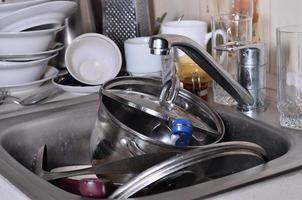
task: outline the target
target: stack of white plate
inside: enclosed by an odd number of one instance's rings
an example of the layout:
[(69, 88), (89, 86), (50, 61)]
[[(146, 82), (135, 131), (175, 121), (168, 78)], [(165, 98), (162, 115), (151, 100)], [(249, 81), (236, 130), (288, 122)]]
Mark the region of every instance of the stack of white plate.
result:
[(48, 66), (48, 62), (58, 54), (58, 52), (64, 48), (62, 44), (55, 42), (55, 38), (58, 32), (64, 29), (63, 23), (65, 19), (69, 17), (77, 8), (77, 3), (70, 1), (31, 0), (6, 0), (5, 3), (0, 3), (0, 85), (0, 89), (21, 89), (35, 85), (41, 85), (44, 81), (49, 80), (57, 75), (58, 70)]

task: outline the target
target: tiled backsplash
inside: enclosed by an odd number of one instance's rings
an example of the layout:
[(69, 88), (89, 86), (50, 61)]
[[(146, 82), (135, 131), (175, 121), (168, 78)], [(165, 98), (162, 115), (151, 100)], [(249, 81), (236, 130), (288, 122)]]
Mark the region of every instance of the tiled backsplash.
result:
[[(257, 35), (253, 39), (263, 41), (267, 43), (269, 47), (268, 56), (267, 84), (269, 88), (276, 89), (276, 58), (275, 54), (276, 50), (276, 28), (280, 26), (290, 25), (297, 24), (302, 24), (302, 0), (254, 0), (256, 5), (256, 9), (259, 15), (259, 19), (255, 30)], [(161, 16), (164, 11), (168, 13), (166, 21), (170, 20), (174, 20), (178, 18), (182, 15), (184, 15), (184, 19), (194, 19), (203, 20), (209, 22), (213, 14), (217, 14), (217, 4), (215, 0), (154, 0), (155, 12), (155, 16)]]

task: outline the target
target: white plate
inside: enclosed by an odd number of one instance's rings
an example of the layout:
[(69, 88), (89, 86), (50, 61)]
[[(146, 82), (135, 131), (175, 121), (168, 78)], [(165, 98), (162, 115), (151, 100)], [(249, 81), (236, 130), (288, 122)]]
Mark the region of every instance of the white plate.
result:
[(20, 9), (31, 6), (36, 5), (43, 2), (49, 1), (51, 0), (26, 0), (20, 1), (12, 0), (8, 0), (4, 3), (0, 3), (0, 18), (5, 16)]
[(58, 87), (67, 92), (69, 92), (81, 95), (86, 95), (99, 92), (101, 86), (72, 86), (62, 85), (57, 83), (53, 81), (52, 81), (54, 85)]
[(86, 95), (99, 92), (101, 86), (100, 85), (94, 86), (73, 86), (60, 84), (54, 81), (54, 79), (52, 79), (52, 83), (57, 87), (58, 87), (67, 92), (76, 93), (74, 94), (82, 95)]
[(18, 10), (10, 14), (0, 18), (0, 31), (9, 32), (17, 32), (21, 31), (35, 27), (50, 24), (57, 24), (61, 25), (67, 17), (68, 17), (76, 10), (77, 6), (76, 2), (68, 1), (51, 1), (53, 2), (48, 2), (32, 6)]
[(57, 52), (61, 51), (64, 47), (65, 46), (61, 43), (56, 43), (54, 46), (54, 47), (47, 51), (34, 53), (22, 54), (1, 54), (0, 52), (0, 58), (1, 60), (12, 61), (24, 61), (35, 60), (42, 59), (48, 57)]
[(47, 71), (45, 73), (41, 79), (37, 81), (22, 84), (14, 85), (0, 85), (0, 89), (5, 89), (9, 91), (9, 93), (12, 93), (22, 91), (22, 92), (26, 90), (34, 89), (38, 87), (42, 84), (46, 82), (57, 76), (59, 72), (56, 68), (52, 67), (48, 67)]

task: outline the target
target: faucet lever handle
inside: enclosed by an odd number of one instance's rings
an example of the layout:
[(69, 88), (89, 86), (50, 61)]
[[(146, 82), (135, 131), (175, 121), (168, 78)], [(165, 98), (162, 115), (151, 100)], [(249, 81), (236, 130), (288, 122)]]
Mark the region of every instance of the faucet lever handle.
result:
[[(246, 43), (242, 45), (235, 48), (234, 50), (238, 50), (239, 52), (239, 57), (238, 61), (242, 64), (246, 63), (247, 64), (258, 65), (262, 65), (266, 64), (266, 44), (263, 42), (252, 43), (254, 42), (250, 43)], [(246, 52), (249, 52), (250, 50), (250, 54), (246, 54)], [(256, 62), (258, 63), (255, 63)]]

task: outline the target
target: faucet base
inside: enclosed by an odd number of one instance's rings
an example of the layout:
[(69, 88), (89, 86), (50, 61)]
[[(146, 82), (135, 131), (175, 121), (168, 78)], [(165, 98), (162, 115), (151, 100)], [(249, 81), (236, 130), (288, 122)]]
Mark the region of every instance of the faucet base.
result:
[(260, 107), (255, 108), (239, 107), (237, 105), (237, 110), (250, 117), (254, 117), (253, 116), (258, 114), (261, 113), (265, 112), (267, 110), (268, 106), (266, 103), (265, 105), (264, 105)]

